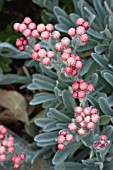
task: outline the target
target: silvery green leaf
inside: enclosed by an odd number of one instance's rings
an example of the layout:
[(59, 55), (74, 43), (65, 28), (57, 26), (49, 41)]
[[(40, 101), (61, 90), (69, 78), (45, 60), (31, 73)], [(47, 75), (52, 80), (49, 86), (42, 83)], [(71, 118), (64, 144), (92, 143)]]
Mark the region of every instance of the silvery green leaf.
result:
[(29, 60), (26, 60), (25, 65), (25, 66), (30, 67), (36, 66), (35, 65), (39, 62), (32, 59)]
[(107, 115), (104, 115), (100, 117), (99, 125), (100, 123), (100, 125), (104, 125), (108, 124), (111, 120), (111, 116)]
[(84, 6), (85, 12), (86, 10), (89, 15), (89, 21), (91, 25), (94, 20), (96, 16), (91, 12), (89, 8), (85, 7)]
[(113, 117), (113, 111), (110, 107), (106, 99), (102, 97), (100, 97), (99, 100), (99, 105), (101, 109), (105, 115), (109, 115)]
[(69, 29), (69, 27), (65, 25), (61, 24), (57, 24), (56, 23), (55, 28), (61, 32), (63, 32), (67, 33)]
[(110, 63), (113, 64), (113, 40), (112, 40), (109, 47), (109, 55), (108, 53)]
[(94, 47), (96, 53), (100, 54), (107, 50), (109, 45), (108, 43), (104, 44), (100, 44), (96, 46), (95, 45), (95, 49)]
[(80, 163), (72, 162), (65, 162), (59, 165), (56, 165), (55, 168), (55, 170), (84, 170), (82, 169), (86, 166)]
[(109, 125), (105, 127), (101, 133), (101, 134), (105, 134), (107, 136), (108, 140), (110, 136), (113, 135), (113, 126)]
[(62, 16), (59, 16), (57, 17), (59, 22), (60, 23), (64, 25), (70, 27), (68, 28), (73, 27), (73, 23), (69, 20), (66, 20), (68, 19)]
[(56, 17), (60, 16), (64, 17), (68, 19), (68, 16), (64, 10), (57, 6), (54, 6), (54, 9), (53, 9), (56, 16)]
[(113, 15), (113, 13), (110, 7), (112, 6), (109, 7), (107, 2), (105, 1), (104, 0), (104, 4), (107, 11), (109, 15)]
[(95, 165), (98, 165), (100, 170), (104, 170), (103, 169), (104, 166), (102, 162), (95, 162)]
[(76, 21), (79, 17), (80, 19), (80, 16), (79, 15), (75, 13), (72, 13), (68, 16), (70, 16), (70, 18), (74, 25), (72, 26), (75, 27)]
[(51, 146), (52, 144), (52, 146), (57, 144), (58, 142), (55, 140), (54, 140), (50, 142), (45, 142), (47, 141), (43, 142), (42, 141), (37, 143), (38, 146), (41, 147)]
[(112, 25), (113, 18), (113, 14), (112, 14), (110, 15), (109, 16), (109, 29), (112, 30), (113, 30), (113, 23)]
[(91, 28), (87, 31), (88, 34), (98, 39), (104, 40), (103, 39), (106, 37), (102, 35), (104, 34), (100, 34), (100, 33), (96, 31)]
[(55, 125), (59, 122), (55, 120), (54, 120), (53, 121), (45, 125), (44, 130), (43, 128), (44, 132), (50, 132), (55, 130), (59, 130), (61, 128), (59, 128)]
[(85, 12), (84, 9), (84, 0), (79, 0), (78, 2), (78, 6), (81, 12), (81, 16), (85, 19), (86, 19), (86, 15), (83, 13)]
[(106, 26), (105, 30), (104, 30), (99, 33), (104, 34), (105, 34), (107, 38), (112, 39), (113, 37), (111, 33), (107, 27)]
[(34, 121), (37, 126), (42, 127), (46, 126), (46, 124), (50, 123), (54, 120), (53, 119), (47, 118), (39, 118)]
[(103, 76), (108, 83), (113, 87), (113, 75), (107, 72), (106, 72), (102, 74), (104, 75)]

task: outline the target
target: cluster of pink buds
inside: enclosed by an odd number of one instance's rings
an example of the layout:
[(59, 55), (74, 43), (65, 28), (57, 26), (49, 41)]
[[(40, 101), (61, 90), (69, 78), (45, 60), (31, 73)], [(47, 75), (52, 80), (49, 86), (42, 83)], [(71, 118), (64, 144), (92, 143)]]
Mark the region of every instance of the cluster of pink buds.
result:
[(86, 22), (83, 18), (78, 18), (76, 21), (76, 23), (78, 27), (75, 29), (76, 28), (71, 28), (68, 30), (68, 34), (72, 37), (76, 37), (75, 38), (79, 37), (79, 38), (82, 43), (86, 43), (88, 40), (88, 35), (84, 32), (89, 29), (90, 24), (87, 20)]
[(68, 129), (73, 132), (76, 132), (81, 136), (85, 135), (88, 130), (93, 130), (95, 128), (95, 124), (99, 121), (100, 118), (98, 114), (98, 110), (95, 108), (87, 107), (83, 109), (82, 107), (78, 106), (77, 105), (74, 109), (76, 117), (76, 118), (72, 120), (72, 122), (68, 125)]
[(89, 84), (82, 79), (79, 79), (79, 80), (73, 83), (72, 86), (73, 91), (74, 89), (73, 98), (77, 98), (81, 99), (85, 98), (87, 93), (95, 91), (94, 90), (94, 85), (93, 84)]
[[(0, 162), (5, 162), (7, 158), (7, 154), (14, 154), (15, 150), (14, 146), (15, 138), (13, 136), (9, 136), (9, 138), (7, 138), (8, 131), (6, 127), (2, 125), (0, 125), (0, 141), (1, 139), (0, 148)], [(14, 161), (13, 161), (14, 159), (14, 155), (12, 159), (13, 162), (15, 162), (14, 167), (16, 169), (18, 169), (20, 167), (20, 163), (18, 163)], [(20, 162), (26, 158), (25, 154), (21, 153), (23, 154), (20, 154)], [(15, 156), (16, 157), (18, 157), (18, 155)]]
[(54, 56), (54, 52), (52, 51), (47, 51), (44, 49), (43, 49), (41, 45), (37, 43), (37, 44), (34, 45), (34, 51), (32, 53), (32, 57), (35, 61), (36, 60), (42, 61), (42, 64), (46, 66), (50, 65), (52, 60)]
[(25, 38), (22, 37), (16, 40), (16, 44), (20, 51), (24, 51), (25, 50), (25, 46), (29, 43), (28, 42)]
[(102, 148), (106, 148), (104, 147), (108, 146), (107, 136), (106, 135), (102, 135), (100, 136), (100, 140), (101, 141), (97, 142), (98, 141), (94, 142), (93, 146), (98, 149)]
[(58, 143), (58, 149), (60, 150), (64, 150), (65, 148), (65, 144), (66, 146), (67, 142), (70, 142), (74, 140), (74, 138), (73, 134), (70, 134), (69, 131), (65, 130), (61, 130), (59, 133), (59, 135), (57, 139)]
[(14, 167), (15, 169), (19, 169), (20, 167), (21, 162), (25, 160), (26, 159), (26, 155), (23, 153), (21, 154), (19, 154), (12, 157), (12, 161), (14, 162)]

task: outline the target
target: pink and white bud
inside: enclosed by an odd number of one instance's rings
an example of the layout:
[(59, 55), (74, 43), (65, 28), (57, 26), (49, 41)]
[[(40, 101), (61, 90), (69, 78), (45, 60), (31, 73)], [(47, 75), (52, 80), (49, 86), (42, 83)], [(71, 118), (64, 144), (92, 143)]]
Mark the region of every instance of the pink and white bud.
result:
[(19, 28), (17, 29), (21, 32), (22, 32), (27, 29), (27, 26), (24, 24), (20, 24)]
[(80, 79), (79, 78), (78, 83), (80, 83), (84, 82), (84, 79)]
[(67, 130), (62, 130), (58, 133), (61, 135), (66, 136), (68, 134)]
[(79, 56), (75, 56), (76, 61), (81, 61), (81, 58)]
[(97, 114), (98, 113), (98, 109), (94, 108), (91, 108), (91, 112), (89, 113), (93, 114)]
[(86, 97), (86, 95), (85, 91), (79, 91), (78, 94), (78, 98), (82, 99)]
[(20, 164), (21, 160), (21, 156), (20, 158), (17, 154), (14, 160), (14, 161), (16, 164)]
[(76, 20), (76, 23), (78, 26), (82, 26), (84, 24), (85, 20), (83, 18), (79, 18)]
[(20, 31), (19, 30), (20, 23), (16, 23), (13, 25), (13, 29), (16, 31)]
[(84, 128), (80, 128), (79, 130), (78, 128), (78, 133), (80, 136), (84, 136), (86, 134), (86, 130)]
[(69, 142), (73, 141), (74, 139), (74, 138), (73, 134), (67, 134), (66, 137), (66, 141)]
[(79, 73), (75, 70), (73, 70), (71, 75), (74, 76), (75, 76)]
[(32, 52), (32, 54), (31, 55), (33, 60), (38, 60), (39, 58), (39, 56), (37, 52)]
[(37, 44), (34, 45), (34, 51), (37, 52), (41, 49), (42, 49), (42, 46), (41, 45), (37, 43)]
[(68, 129), (71, 131), (75, 132), (77, 129), (77, 127), (75, 123), (73, 122), (72, 122), (68, 125)]
[(107, 140), (107, 136), (105, 135), (101, 135), (100, 138), (100, 140), (102, 140), (106, 141)]
[(20, 164), (16, 164), (18, 163), (14, 164), (14, 168), (17, 169), (21, 168), (20, 167)]
[(53, 31), (52, 33), (52, 37), (54, 40), (58, 40), (60, 37), (61, 36), (59, 31)]
[(86, 126), (86, 122), (85, 121), (81, 121), (83, 122), (80, 122), (80, 126), (83, 128), (87, 127)]
[[(72, 89), (76, 91), (77, 90), (79, 89), (79, 84), (76, 82), (75, 81), (72, 85)], [(81, 108), (81, 107), (80, 106), (80, 108)]]
[(45, 25), (43, 24), (38, 24), (37, 26), (37, 30), (38, 32), (42, 32), (45, 31)]
[(90, 115), (90, 113), (92, 109), (93, 108), (87, 107), (83, 109), (85, 110), (83, 111), (85, 114), (86, 115)]
[(94, 90), (94, 85), (92, 84), (88, 84), (88, 88), (87, 88), (89, 92), (93, 92)]
[(77, 105), (74, 109), (75, 113), (80, 114), (81, 114), (83, 110), (82, 107), (78, 106)]
[(61, 42), (64, 47), (68, 47), (70, 44), (70, 39), (66, 37), (65, 37), (61, 39)]
[(93, 146), (96, 147), (98, 147), (100, 144), (100, 142), (94, 142)]
[(31, 36), (35, 38), (39, 38), (40, 35), (39, 34), (37, 30), (33, 30), (31, 34)]
[(52, 24), (48, 24), (46, 25), (46, 29), (48, 32), (52, 32), (54, 30), (54, 26)]
[(47, 51), (46, 55), (47, 53), (47, 57), (51, 58), (50, 59), (54, 58), (54, 52), (52, 51)]
[(85, 21), (83, 25), (83, 27), (86, 29), (84, 30), (88, 30), (90, 26), (90, 23), (87, 21)]
[(46, 66), (47, 66), (51, 64), (51, 59), (48, 57), (46, 57), (42, 59), (42, 64)]
[(2, 145), (6, 147), (8, 142), (9, 141), (4, 139), (2, 142)]
[(62, 135), (60, 135), (60, 137), (59, 135), (57, 139), (58, 143), (64, 143), (65, 141), (65, 137)]
[(36, 29), (36, 24), (32, 22), (28, 25), (28, 27), (31, 31)]
[(57, 150), (64, 150), (65, 149), (65, 145), (63, 144), (58, 144), (57, 148), (59, 149)]
[(29, 29), (27, 29), (23, 31), (23, 35), (26, 37), (30, 37), (31, 35), (31, 30)]
[(95, 123), (91, 122), (87, 123), (87, 127), (90, 131), (91, 130), (95, 128)]
[(85, 113), (83, 111), (80, 115), (84, 118), (86, 117)]
[(60, 52), (62, 51), (63, 47), (61, 43), (62, 42), (57, 42), (55, 46), (55, 49)]
[(22, 43), (25, 47), (28, 43), (28, 41), (24, 39)]
[(14, 146), (14, 141), (10, 140), (8, 140), (7, 145), (7, 147), (11, 147)]
[(68, 34), (72, 37), (74, 37), (76, 34), (76, 29), (75, 28), (71, 28), (68, 30)]
[(97, 123), (100, 119), (99, 115), (97, 114), (93, 114), (91, 117), (91, 119), (93, 123)]
[[(78, 70), (82, 69), (83, 65), (82, 66), (82, 61), (76, 61), (76, 70), (77, 68)], [(74, 59), (76, 60), (76, 58)]]
[(62, 51), (65, 53), (71, 54), (72, 51), (71, 48), (66, 48)]
[(80, 36), (80, 41), (84, 43), (88, 42), (88, 35), (86, 34), (84, 34)]
[(5, 135), (1, 134), (0, 135), (0, 140), (3, 140), (5, 137)]
[(85, 122), (88, 123), (89, 123), (91, 119), (90, 116), (86, 116), (84, 119)]
[(24, 46), (20, 46), (19, 49), (20, 51), (24, 51), (25, 49), (25, 47)]
[(15, 139), (13, 136), (12, 137), (11, 135), (8, 139), (8, 141), (13, 141), (14, 143)]
[(9, 147), (8, 150), (9, 153), (12, 154), (15, 152), (15, 148), (13, 147)]
[(63, 53), (61, 56), (61, 57), (63, 61), (67, 61), (67, 60), (70, 56), (70, 54), (68, 53)]
[(77, 115), (75, 120), (78, 124), (79, 123), (83, 121), (83, 117), (81, 115)]
[(81, 82), (79, 86), (81, 91), (82, 90), (84, 90), (82, 91), (87, 90), (88, 84), (86, 82), (82, 82), (82, 84)]
[(4, 154), (6, 151), (6, 147), (2, 146), (0, 146), (0, 154)]
[(41, 48), (38, 52), (39, 57), (41, 58), (45, 58), (46, 56), (46, 52), (47, 54), (46, 50), (42, 49)]
[(23, 153), (21, 154), (20, 155), (21, 159), (24, 160), (26, 159), (26, 155)]
[(76, 32), (79, 36), (83, 35), (85, 32), (85, 28), (81, 26), (79, 26), (78, 28), (77, 26)]
[(71, 74), (73, 70), (73, 68), (68, 66), (66, 66), (64, 70), (66, 74)]
[(5, 154), (1, 154), (0, 157), (0, 162), (5, 162), (6, 160), (6, 155)]
[(78, 92), (75, 92), (72, 94), (73, 98), (78, 98)]
[(31, 18), (27, 17), (25, 17), (23, 22), (27, 25), (31, 23), (32, 22)]
[(19, 39), (16, 40), (16, 45), (19, 47), (23, 45), (22, 41)]
[(41, 34), (41, 38), (46, 40), (49, 39), (50, 35), (48, 31), (43, 31)]
[(76, 59), (73, 57), (69, 57), (67, 60), (68, 65), (71, 66), (75, 66), (76, 64)]
[(0, 132), (1, 132), (2, 135), (6, 135), (8, 132), (7, 128), (3, 127)]

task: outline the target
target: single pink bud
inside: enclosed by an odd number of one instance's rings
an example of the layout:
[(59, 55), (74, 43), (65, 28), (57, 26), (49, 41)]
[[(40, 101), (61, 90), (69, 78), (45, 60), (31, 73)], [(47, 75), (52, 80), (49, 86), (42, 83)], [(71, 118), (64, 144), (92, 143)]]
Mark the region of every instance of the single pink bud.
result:
[(32, 22), (28, 25), (28, 27), (31, 31), (36, 29), (36, 24)]
[(65, 141), (65, 137), (62, 135), (60, 135), (60, 137), (59, 135), (57, 139), (58, 143), (64, 143)]
[(88, 35), (86, 34), (84, 34), (80, 36), (80, 41), (84, 43), (88, 42)]
[(12, 137), (11, 135), (8, 139), (8, 141), (13, 141), (14, 143), (15, 139), (13, 136)]
[(20, 51), (24, 51), (25, 49), (25, 47), (24, 46), (20, 46), (19, 49)]
[(41, 49), (42, 49), (42, 46), (41, 45), (37, 43), (37, 44), (34, 45), (34, 51), (37, 52)]
[(85, 109), (84, 107), (83, 113), (84, 111), (85, 115), (90, 115), (91, 109), (93, 108), (87, 107)]
[(65, 145), (63, 144), (58, 144), (57, 148), (58, 146), (58, 150), (64, 150), (65, 149)]
[(23, 22), (27, 25), (31, 23), (32, 21), (29, 17), (25, 17)]
[(100, 138), (100, 140), (102, 140), (106, 141), (107, 140), (107, 136), (105, 135), (101, 135)]
[(79, 36), (83, 35), (85, 32), (85, 28), (81, 26), (79, 26), (78, 28), (77, 26), (76, 32)]
[(83, 18), (79, 18), (76, 20), (76, 23), (78, 26), (82, 26), (84, 24), (85, 20)]
[(2, 135), (6, 135), (8, 132), (7, 128), (3, 127), (5, 128), (2, 128), (0, 132), (1, 132)]
[(73, 70), (71, 75), (74, 76), (75, 76), (79, 73), (75, 70)]
[(82, 99), (86, 97), (86, 95), (85, 91), (79, 91), (78, 94), (78, 98)]
[(60, 37), (61, 36), (59, 31), (53, 31), (52, 33), (52, 37), (54, 40), (58, 40)]
[(46, 66), (47, 66), (51, 64), (51, 59), (48, 57), (46, 57), (42, 59), (42, 64)]
[(94, 85), (92, 84), (88, 84), (88, 88), (87, 88), (89, 92), (93, 92), (94, 90)]
[(76, 59), (73, 57), (69, 57), (67, 60), (68, 65), (71, 66), (75, 66), (76, 64)]
[(5, 162), (6, 160), (6, 155), (5, 154), (1, 154), (0, 157), (0, 162)]
[(75, 113), (80, 114), (81, 114), (83, 110), (82, 107), (78, 106), (77, 105), (74, 109)]
[(67, 134), (66, 137), (66, 141), (69, 142), (73, 141), (74, 139), (74, 138), (73, 134)]
[(74, 122), (70, 122), (72, 123), (69, 123), (68, 128), (69, 130), (75, 132), (77, 129), (77, 127), (75, 123)]
[(106, 143), (105, 140), (100, 140), (100, 144), (103, 145)]
[(39, 34), (37, 30), (33, 30), (31, 34), (31, 36), (35, 38), (39, 38)]
[(17, 155), (13, 156), (11, 160), (12, 160), (13, 163), (15, 160), (16, 157), (17, 159)]
[(61, 43), (62, 42), (57, 42), (55, 46), (55, 49), (60, 52), (62, 51), (63, 47)]
[(84, 82), (84, 79), (80, 79), (79, 78), (78, 83), (80, 83)]
[(15, 148), (13, 147), (9, 147), (8, 150), (9, 153), (13, 154), (15, 152)]
[(84, 128), (80, 128), (79, 130), (78, 128), (78, 133), (80, 136), (84, 136), (86, 134), (86, 130)]
[(95, 123), (91, 122), (87, 123), (87, 127), (90, 131), (91, 130), (95, 128)]
[(19, 47), (23, 45), (22, 41), (19, 39), (16, 40), (16, 45)]
[(91, 118), (89, 117), (91, 116), (86, 116), (84, 119), (85, 122), (88, 123), (89, 123)]
[(77, 115), (75, 120), (76, 120), (77, 123), (79, 123), (83, 121), (83, 117), (81, 115)]
[(1, 134), (0, 135), (0, 140), (3, 140), (5, 137), (5, 135)]
[(66, 48), (62, 51), (65, 53), (71, 54), (72, 51), (71, 48)]
[(3, 139), (5, 140), (2, 141), (2, 145), (4, 146), (7, 146), (8, 140)]
[(46, 56), (46, 50), (42, 49), (41, 48), (38, 52), (39, 57), (41, 58), (45, 58)]
[(31, 35), (31, 30), (29, 29), (27, 29), (23, 31), (23, 35), (26, 37), (30, 37)]
[(41, 34), (41, 38), (46, 40), (49, 39), (50, 35), (48, 31), (43, 31)]
[(20, 168), (20, 164), (15, 163), (14, 166), (15, 169), (19, 169)]
[(52, 32), (54, 30), (54, 26), (52, 24), (48, 24), (46, 25), (46, 29), (48, 32)]
[(75, 28), (71, 28), (68, 30), (68, 34), (72, 37), (74, 37), (76, 34), (76, 29)]
[(14, 141), (10, 140), (8, 140), (7, 145), (7, 147), (11, 147), (14, 146)]
[(86, 82), (82, 82), (82, 84), (81, 82), (79, 88), (80, 86), (80, 90), (84, 90), (82, 91), (87, 90), (88, 84)]
[(77, 90), (79, 89), (79, 84), (76, 82), (75, 81), (72, 85), (72, 89), (76, 91)]
[(99, 115), (97, 114), (93, 114), (91, 117), (91, 119), (93, 123), (97, 123), (100, 119)]
[(14, 161), (16, 164), (20, 164), (21, 160), (21, 156), (20, 158), (17, 154), (14, 160)]
[(74, 97), (72, 98), (78, 98), (78, 92), (74, 92), (72, 96)]
[(76, 61), (81, 61), (81, 58), (79, 56), (75, 56)]
[(28, 41), (24, 39), (22, 43), (25, 47), (28, 43)]
[[(82, 69), (83, 65), (82, 66), (82, 61), (76, 61), (76, 70), (77, 68), (78, 70)], [(76, 58), (74, 59), (76, 60)]]
[(25, 40), (22, 36), (19, 40), (22, 41), (22, 44), (24, 40)]
[(83, 111), (80, 115), (84, 118), (86, 117), (85, 113)]
[(73, 68), (69, 66), (66, 66), (64, 70), (66, 74), (71, 74), (73, 70)]
[(39, 56), (37, 52), (32, 52), (32, 56), (31, 54), (33, 60), (38, 60), (39, 58)]
[(94, 147), (98, 147), (100, 144), (100, 142), (94, 142), (93, 146), (94, 144)]
[(19, 28), (17, 29), (21, 32), (22, 32), (27, 29), (27, 26), (24, 24), (20, 24)]
[(24, 160), (26, 159), (26, 155), (23, 153), (21, 154), (20, 155), (21, 159)]
[(67, 60), (70, 56), (70, 54), (68, 53), (63, 53), (61, 56), (61, 57), (63, 61), (67, 61)]
[(16, 23), (13, 25), (13, 29), (16, 31), (20, 31), (19, 30), (20, 23)]
[(38, 32), (42, 32), (45, 31), (45, 25), (43, 24), (38, 24), (37, 26), (37, 30)]
[(84, 30), (88, 30), (90, 26), (90, 23), (87, 21), (85, 21), (83, 25), (83, 27), (86, 29)]
[(0, 132), (2, 128), (6, 128), (5, 127), (4, 125), (0, 125)]
[(60, 133), (60, 135), (66, 136), (68, 132), (66, 131), (68, 130), (61, 130)]
[(91, 112), (89, 113), (93, 114), (97, 114), (98, 113), (98, 109), (94, 108), (91, 108)]
[(81, 121), (83, 122), (80, 122), (80, 126), (83, 128), (87, 127), (86, 126), (86, 122), (85, 121)]
[(68, 47), (70, 44), (70, 39), (66, 37), (65, 37), (61, 39), (61, 42), (64, 47)]
[(4, 154), (6, 151), (6, 147), (2, 146), (0, 146), (0, 154)]
[(47, 57), (51, 58), (50, 59), (54, 58), (54, 52), (52, 51), (47, 51)]

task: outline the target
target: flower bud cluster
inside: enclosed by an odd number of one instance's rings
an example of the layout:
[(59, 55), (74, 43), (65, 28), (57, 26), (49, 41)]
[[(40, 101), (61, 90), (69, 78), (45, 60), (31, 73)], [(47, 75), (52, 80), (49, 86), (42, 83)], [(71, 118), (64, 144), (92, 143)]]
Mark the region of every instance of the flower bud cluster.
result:
[(69, 131), (65, 130), (63, 130), (59, 132), (59, 136), (57, 137), (58, 145), (59, 146), (57, 146), (59, 150), (64, 150), (65, 148), (65, 144), (66, 146), (67, 142), (70, 142), (74, 140), (74, 138), (73, 134), (70, 134)]
[(81, 99), (85, 98), (87, 93), (89, 92), (93, 92), (94, 90), (94, 85), (93, 84), (89, 84), (84, 81), (83, 79), (79, 79), (79, 80), (73, 83), (72, 86), (73, 91), (74, 89), (73, 98), (77, 98)]
[(84, 136), (87, 132), (89, 130), (93, 130), (95, 128), (95, 124), (99, 121), (100, 118), (98, 114), (98, 110), (95, 108), (87, 107), (83, 109), (82, 107), (78, 106), (77, 105), (74, 109), (75, 113), (75, 117), (76, 116), (68, 126), (68, 129), (73, 132), (77, 132), (80, 136)]
[(12, 162), (14, 162), (14, 167), (15, 169), (19, 169), (20, 167), (21, 162), (25, 160), (26, 159), (26, 155), (23, 153), (21, 154), (19, 154), (12, 157)]
[(85, 33), (87, 29), (88, 31), (90, 24), (87, 20), (86, 22), (83, 18), (78, 18), (76, 21), (76, 23), (78, 27), (75, 29), (76, 28), (71, 28), (68, 30), (68, 34), (72, 37), (76, 37), (74, 38), (79, 37), (80, 42), (85, 43), (88, 41), (88, 35)]
[(106, 148), (106, 146), (108, 146), (107, 136), (103, 134), (104, 135), (100, 135), (100, 140), (101, 141), (97, 142), (98, 141), (94, 142), (93, 146), (98, 149), (102, 148)]
[(52, 60), (54, 56), (54, 52), (52, 51), (47, 51), (44, 49), (43, 49), (41, 45), (37, 43), (37, 44), (34, 45), (34, 51), (32, 53), (32, 57), (35, 61), (36, 60), (42, 61), (42, 64), (46, 66), (50, 65)]
[(25, 38), (22, 37), (16, 40), (16, 44), (20, 51), (24, 51), (25, 50), (25, 46), (29, 43), (28, 42)]
[[(0, 141), (1, 139), (0, 148), (0, 162), (5, 162), (7, 158), (7, 154), (14, 154), (15, 150), (14, 144), (15, 140), (16, 139), (12, 136), (9, 136), (8, 139), (6, 135), (8, 134), (8, 131), (6, 127), (2, 125), (0, 125)], [(15, 162), (14, 167), (16, 169), (20, 168), (20, 163)], [(21, 160), (24, 160), (26, 156), (24, 156), (26, 155), (22, 153), (22, 154), (19, 155), (23, 158), (19, 159)], [(14, 156), (17, 157), (18, 155)]]

